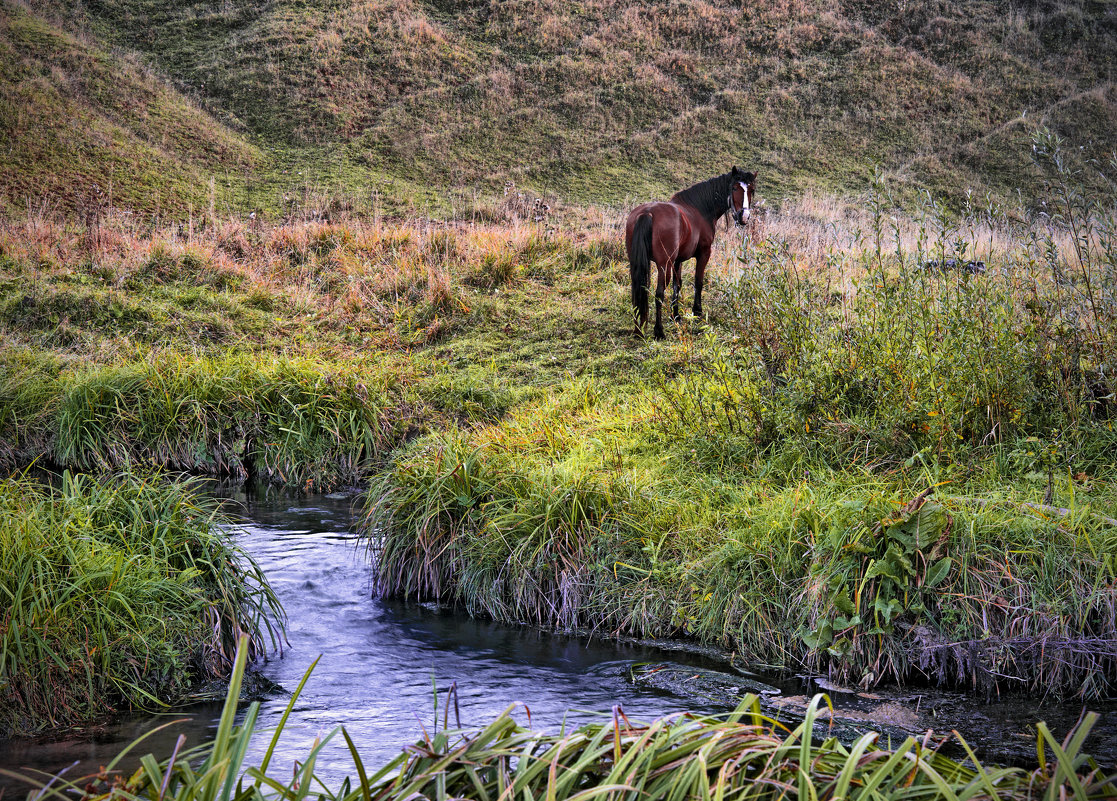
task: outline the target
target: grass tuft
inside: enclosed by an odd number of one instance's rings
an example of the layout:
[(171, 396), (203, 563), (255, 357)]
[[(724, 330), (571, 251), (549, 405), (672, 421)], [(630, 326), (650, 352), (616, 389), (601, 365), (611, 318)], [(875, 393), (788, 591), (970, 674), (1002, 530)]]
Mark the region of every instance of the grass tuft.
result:
[(248, 655), (260, 655), (281, 636), (282, 611), (266, 580), (251, 559), (232, 544), (214, 504), (201, 495), (197, 480), (170, 481), (124, 474), (103, 479), (64, 473), (59, 487), (47, 487), (23, 476), (0, 481), (0, 593), (4, 611), (0, 620), (0, 731), (7, 735), (88, 722), (119, 710), (160, 706), (181, 699), (201, 681), (230, 675), (238, 639), (246, 637)]
[[(790, 730), (762, 715), (757, 697), (748, 694), (732, 714), (720, 718), (681, 713), (647, 723), (633, 722), (616, 706), (609, 721), (555, 734), (536, 732), (514, 721), (515, 704), (481, 730), (441, 729), (426, 734), (388, 764), (368, 772), (353, 740), (342, 727), (322, 737), (294, 767), (293, 776), (281, 780), (269, 771), (272, 748), (283, 732), (282, 724), (273, 735), (264, 766), (246, 765), (248, 743), (256, 733), (257, 703), (251, 704), (241, 725), (234, 725), (236, 692), (231, 691), (214, 740), (159, 762), (153, 755), (142, 757), (142, 766), (122, 783), (114, 763), (93, 780), (57, 780), (44, 797), (65, 797), (65, 791), (87, 781), (83, 797), (91, 799), (127, 798), (180, 801), (293, 801), (305, 797), (309, 788), (325, 801), (472, 798), (487, 801), (510, 797), (541, 798), (568, 801), (601, 797), (674, 801), (693, 799), (782, 799), (795, 792), (799, 798), (919, 799), (949, 801), (966, 798), (1012, 801), (1037, 798), (1087, 800), (1117, 798), (1117, 779), (1081, 748), (1097, 716), (1088, 715), (1062, 743), (1055, 742), (1042, 722), (1038, 725), (1037, 752), (1041, 757), (1035, 769), (1001, 768), (955, 762), (913, 737), (886, 749), (875, 742), (877, 734), (867, 734), (848, 747), (827, 734), (816, 713), (828, 699), (816, 695), (800, 725)], [(315, 776), (317, 756), (328, 741), (340, 733), (349, 747), (353, 774), (332, 786)], [(242, 651), (232, 685), (236, 687), (245, 662)]]

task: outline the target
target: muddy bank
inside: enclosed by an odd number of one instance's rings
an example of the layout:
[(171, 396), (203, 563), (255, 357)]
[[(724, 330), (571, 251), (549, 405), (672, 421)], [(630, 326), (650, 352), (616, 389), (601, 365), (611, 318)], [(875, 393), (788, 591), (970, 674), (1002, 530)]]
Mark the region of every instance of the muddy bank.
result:
[(1045, 704), (1040, 700), (1018, 694), (984, 704), (963, 693), (928, 689), (877, 688), (869, 692), (839, 685), (817, 677), (800, 677), (770, 684), (726, 658), (718, 671), (664, 662), (633, 666), (630, 679), (638, 686), (656, 688), (698, 703), (734, 708), (747, 693), (756, 694), (765, 714), (791, 728), (801, 722), (814, 693), (826, 693), (832, 707), (823, 707), (816, 718), (815, 737), (835, 736), (848, 746), (868, 731), (879, 732), (881, 744), (897, 745), (909, 736), (932, 744), (950, 756), (964, 760), (966, 753), (958, 741), (959, 734), (983, 761), (1020, 766), (1034, 764), (1036, 749), (1036, 721), (1044, 721), (1060, 739), (1074, 727), (1086, 710), (1102, 715), (1087, 741), (1087, 749), (1105, 763), (1106, 759), (1117, 760), (1117, 701), (1085, 703), (1066, 702)]

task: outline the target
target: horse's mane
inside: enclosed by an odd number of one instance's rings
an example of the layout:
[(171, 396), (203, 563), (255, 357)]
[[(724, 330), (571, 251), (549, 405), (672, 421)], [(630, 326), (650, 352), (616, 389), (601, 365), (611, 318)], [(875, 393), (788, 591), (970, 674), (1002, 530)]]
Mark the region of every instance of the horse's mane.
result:
[(713, 220), (726, 212), (727, 208), (727, 200), (732, 180), (732, 172), (728, 172), (695, 184), (674, 194), (669, 200), (676, 202), (682, 202), (696, 209), (707, 219)]

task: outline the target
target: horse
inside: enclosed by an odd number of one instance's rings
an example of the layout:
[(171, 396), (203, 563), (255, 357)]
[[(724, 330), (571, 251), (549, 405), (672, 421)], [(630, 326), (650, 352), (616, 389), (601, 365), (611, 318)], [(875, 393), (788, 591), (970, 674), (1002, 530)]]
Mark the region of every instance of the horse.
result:
[(653, 202), (642, 204), (631, 211), (626, 222), (626, 248), (629, 260), (636, 336), (643, 336), (648, 316), (648, 287), (651, 260), (657, 265), (655, 339), (664, 339), (661, 313), (668, 276), (672, 276), (672, 318), (679, 321), (679, 297), (681, 289), (681, 264), (691, 258), (695, 259), (695, 292), (693, 310), (695, 317), (702, 314), (701, 296), (706, 266), (710, 257), (717, 220), (728, 214), (737, 227), (744, 226), (751, 215), (756, 173), (741, 171), (735, 165), (730, 172), (708, 179), (676, 193), (666, 202)]

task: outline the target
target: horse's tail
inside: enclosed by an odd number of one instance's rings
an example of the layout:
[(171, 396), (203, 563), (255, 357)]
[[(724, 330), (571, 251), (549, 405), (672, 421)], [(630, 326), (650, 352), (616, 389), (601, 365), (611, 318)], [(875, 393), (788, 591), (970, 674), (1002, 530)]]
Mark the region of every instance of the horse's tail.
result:
[(634, 226), (629, 253), (629, 262), (632, 287), (632, 300), (634, 309), (639, 318), (637, 324), (647, 319), (649, 308), (649, 277), (652, 240), (652, 217), (650, 213), (644, 213), (637, 220)]

